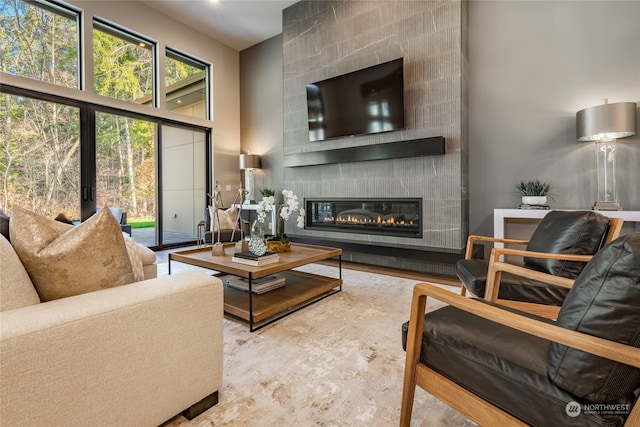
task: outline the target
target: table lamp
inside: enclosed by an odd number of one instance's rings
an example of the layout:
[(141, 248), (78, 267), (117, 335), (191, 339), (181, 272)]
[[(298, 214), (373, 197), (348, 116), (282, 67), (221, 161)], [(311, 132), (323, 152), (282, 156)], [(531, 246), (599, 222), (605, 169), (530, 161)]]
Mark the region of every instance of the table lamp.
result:
[(596, 155), (596, 166), (598, 182), (597, 199), (593, 207), (594, 210), (622, 210), (616, 199), (615, 178), (615, 153), (616, 139), (635, 135), (637, 127), (637, 104), (632, 102), (623, 102), (609, 104), (606, 98), (603, 104), (581, 110), (576, 113), (577, 141), (595, 141)]
[(249, 204), (255, 201), (254, 190), (254, 180), (253, 169), (261, 169), (261, 160), (260, 156), (251, 154), (240, 154), (239, 163), (239, 169), (244, 170), (245, 178), (245, 185), (246, 195), (243, 204)]

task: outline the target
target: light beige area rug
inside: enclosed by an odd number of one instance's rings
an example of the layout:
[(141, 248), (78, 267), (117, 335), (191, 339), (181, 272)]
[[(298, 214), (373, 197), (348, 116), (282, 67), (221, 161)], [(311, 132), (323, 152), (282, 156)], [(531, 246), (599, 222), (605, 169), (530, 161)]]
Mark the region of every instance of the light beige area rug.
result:
[[(220, 426), (289, 426), (293, 427), (316, 426), (397, 426), (399, 421), (405, 353), (401, 344), (401, 326), (409, 317), (412, 287), (418, 281), (343, 269), (343, 290), (253, 333), (249, 332), (247, 325), (224, 319), (224, 374), (219, 403), (192, 421), (178, 416), (164, 424), (171, 427)], [(418, 387), (416, 393), (412, 426), (470, 426), (474, 424)], [(303, 270), (329, 275), (336, 274), (337, 268), (313, 264)], [(172, 263), (172, 272), (188, 267), (182, 264)], [(441, 305), (433, 299), (427, 303), (430, 310)], [(455, 293), (456, 288), (442, 285)], [(167, 270), (160, 264), (160, 274)]]

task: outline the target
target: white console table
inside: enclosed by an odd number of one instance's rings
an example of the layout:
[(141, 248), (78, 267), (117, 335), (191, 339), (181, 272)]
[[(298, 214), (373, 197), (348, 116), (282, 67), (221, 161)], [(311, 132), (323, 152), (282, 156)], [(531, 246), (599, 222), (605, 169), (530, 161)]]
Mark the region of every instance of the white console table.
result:
[[(494, 209), (494, 237), (499, 238), (505, 238), (507, 222), (511, 219), (517, 219), (534, 220), (541, 219), (548, 214), (551, 210), (535, 209)], [(637, 229), (640, 222), (640, 211), (596, 211), (605, 216), (613, 218), (620, 218), (624, 219), (625, 223), (636, 223), (635, 228)], [(503, 244), (496, 243), (494, 247), (503, 247)]]
[[(266, 234), (276, 235), (276, 219), (277, 209), (279, 205), (276, 205), (271, 211), (267, 212), (264, 226)], [(232, 207), (241, 208), (241, 212), (250, 212), (247, 219), (249, 227), (247, 235), (251, 234), (252, 219), (250, 213), (252, 212), (256, 212), (256, 220), (257, 218), (257, 210), (260, 205), (256, 203), (254, 204), (233, 204)]]

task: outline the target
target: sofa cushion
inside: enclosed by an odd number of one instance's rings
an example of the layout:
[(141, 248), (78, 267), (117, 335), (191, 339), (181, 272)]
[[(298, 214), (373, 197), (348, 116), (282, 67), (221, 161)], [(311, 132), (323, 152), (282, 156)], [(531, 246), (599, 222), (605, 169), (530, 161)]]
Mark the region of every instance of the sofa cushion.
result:
[(41, 303), (38, 295), (25, 269), (15, 251), (7, 239), (0, 235), (0, 270), (3, 272), (0, 275), (0, 311), (4, 311), (36, 304)]
[[(232, 207), (225, 210), (217, 208), (217, 212), (221, 231), (222, 230), (232, 230), (237, 228), (238, 208)], [(215, 219), (214, 213), (216, 212), (216, 208), (212, 206), (209, 206), (210, 219), (211, 225), (210, 231), (217, 232), (218, 228), (218, 223)]]
[[(560, 310), (557, 320), (558, 326), (640, 348), (640, 231), (620, 237), (599, 251), (585, 268), (575, 282)], [(551, 344), (548, 354), (548, 368), (550, 377), (555, 384), (576, 395), (592, 401), (601, 403), (614, 402), (628, 395), (640, 386), (640, 369), (634, 368), (558, 344)]]
[[(551, 253), (578, 254), (589, 255), (594, 254), (601, 246), (608, 228), (608, 218), (594, 211), (554, 211), (548, 213), (537, 226), (529, 241), (527, 248), (528, 251)], [(523, 262), (530, 267), (551, 274), (562, 277), (575, 278), (586, 265), (582, 262), (571, 262), (560, 260), (544, 259), (525, 257)]]
[(42, 302), (126, 284), (134, 281), (135, 277), (120, 227), (108, 209), (103, 209), (86, 221), (75, 227), (53, 220), (18, 207), (14, 207), (10, 230), (12, 245), (29, 274)]

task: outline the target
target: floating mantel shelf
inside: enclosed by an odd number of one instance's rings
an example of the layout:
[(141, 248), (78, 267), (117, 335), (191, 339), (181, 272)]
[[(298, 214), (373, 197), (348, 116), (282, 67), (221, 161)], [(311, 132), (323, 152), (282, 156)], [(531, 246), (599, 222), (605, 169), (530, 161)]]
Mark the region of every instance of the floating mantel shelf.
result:
[(391, 159), (440, 155), (445, 155), (445, 138), (440, 136), (412, 140), (336, 149), (284, 155), (284, 167), (296, 167), (331, 164)]

